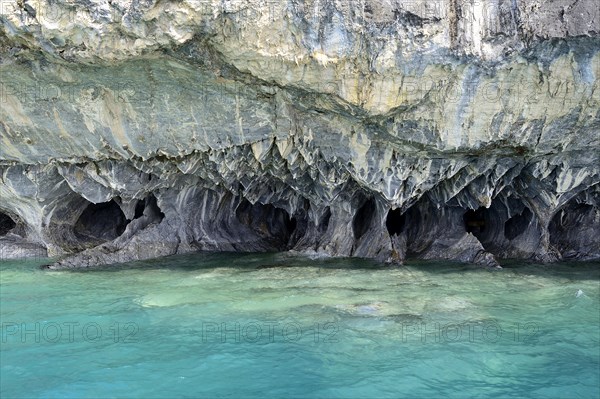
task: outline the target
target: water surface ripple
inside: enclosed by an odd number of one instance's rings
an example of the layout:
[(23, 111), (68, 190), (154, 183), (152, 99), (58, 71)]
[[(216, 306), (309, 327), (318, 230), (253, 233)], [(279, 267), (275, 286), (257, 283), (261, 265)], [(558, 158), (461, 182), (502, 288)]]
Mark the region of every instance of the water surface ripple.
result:
[(0, 303), (2, 330), (0, 382), (1, 398), (163, 398), (167, 397), (294, 398), (396, 398), (401, 397), (600, 398), (600, 270), (598, 263), (562, 264), (549, 266), (509, 264), (502, 271), (488, 271), (464, 265), (414, 262), (399, 268), (356, 259), (310, 259), (284, 254), (197, 254), (149, 261), (91, 271), (43, 271), (38, 267), (43, 261), (0, 262)]

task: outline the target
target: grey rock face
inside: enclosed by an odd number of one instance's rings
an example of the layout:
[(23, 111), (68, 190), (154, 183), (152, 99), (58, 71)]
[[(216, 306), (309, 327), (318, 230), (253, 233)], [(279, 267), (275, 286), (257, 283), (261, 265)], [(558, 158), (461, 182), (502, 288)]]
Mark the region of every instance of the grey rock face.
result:
[(0, 246), (9, 257), (28, 253), (13, 248), (41, 248), (60, 259), (50, 268), (86, 267), (202, 250), (231, 251), (300, 251), (335, 256), (359, 256), (400, 263), (407, 257), (456, 260), (496, 267), (498, 259), (517, 258), (544, 261), (600, 258), (600, 133), (600, 12), (595, 1), (343, 1), (161, 1), (55, 1), (7, 3), (0, 17), (0, 238)]
[(3, 260), (22, 259), (33, 258), (43, 258), (47, 257), (47, 251), (42, 245), (29, 242), (22, 237), (13, 235), (0, 237), (0, 259)]

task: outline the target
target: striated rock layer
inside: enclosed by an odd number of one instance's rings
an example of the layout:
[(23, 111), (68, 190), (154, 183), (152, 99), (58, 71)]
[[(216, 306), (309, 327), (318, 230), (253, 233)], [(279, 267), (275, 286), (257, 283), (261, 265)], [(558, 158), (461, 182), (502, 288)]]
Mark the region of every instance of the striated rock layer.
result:
[(177, 1), (97, 0), (3, 1), (0, 19), (0, 251), (2, 258), (47, 255), (59, 257), (51, 268), (86, 267), (202, 250), (233, 251), (299, 251), (317, 255), (354, 256), (401, 262), (407, 257), (456, 260), (497, 267), (499, 259), (518, 258), (548, 262), (564, 259), (600, 259), (600, 14), (596, 0), (447, 0), (441, 1), (367, 0), (191, 0)]

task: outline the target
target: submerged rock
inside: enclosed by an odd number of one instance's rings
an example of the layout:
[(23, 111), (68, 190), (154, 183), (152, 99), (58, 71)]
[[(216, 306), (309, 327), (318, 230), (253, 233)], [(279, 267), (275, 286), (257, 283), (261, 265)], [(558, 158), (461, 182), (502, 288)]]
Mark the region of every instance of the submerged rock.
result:
[[(595, 1), (411, 1), (259, 0), (111, 1), (48, 1), (3, 3), (0, 19), (0, 218), (15, 227), (0, 228), (0, 237), (17, 227), (19, 238), (47, 249), (49, 255), (60, 257), (50, 268), (88, 267), (201, 250), (232, 251), (298, 251), (320, 256), (356, 256), (401, 263), (406, 257), (458, 260), (497, 268), (499, 259), (518, 258), (550, 262), (562, 259), (600, 259), (600, 39), (600, 12)], [(0, 239), (0, 249), (9, 248), (11, 240)]]

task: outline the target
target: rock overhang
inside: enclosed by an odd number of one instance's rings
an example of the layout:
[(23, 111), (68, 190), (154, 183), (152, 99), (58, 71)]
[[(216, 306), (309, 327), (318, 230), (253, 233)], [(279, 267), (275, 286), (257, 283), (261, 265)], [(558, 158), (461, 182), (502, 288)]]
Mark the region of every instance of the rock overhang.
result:
[[(556, 4), (539, 4), (544, 13), (533, 13), (524, 2), (435, 2), (393, 2), (382, 4), (323, 2), (316, 10), (311, 2), (238, 2), (95, 2), (86, 14), (82, 3), (41, 2), (2, 13), (2, 105), (1, 118), (2, 208), (18, 215), (28, 227), (28, 239), (44, 244), (53, 254), (71, 253), (77, 246), (72, 226), (88, 204), (116, 200), (126, 214), (130, 204), (153, 195), (165, 217), (137, 223), (130, 236), (73, 257), (65, 265), (108, 263), (147, 256), (133, 249), (133, 242), (165, 241), (148, 257), (200, 249), (267, 250), (274, 234), (287, 236), (287, 248), (398, 260), (409, 254), (426, 258), (450, 258), (489, 264), (488, 250), (498, 257), (519, 257), (552, 260), (563, 256), (589, 258), (599, 253), (586, 239), (572, 240), (574, 220), (586, 220), (585, 236), (597, 231), (600, 114), (598, 18), (589, 2), (564, 2), (562, 19), (554, 17)], [(488, 238), (475, 237), (463, 221), (464, 213), (488, 207), (500, 227), (529, 209), (533, 217), (509, 240), (498, 226)], [(252, 212), (270, 228), (248, 230), (236, 210), (249, 208), (245, 201), (258, 206)], [(385, 224), (390, 210), (400, 209), (409, 226), (402, 234), (390, 234)], [(576, 208), (576, 218), (555, 216)], [(270, 206), (283, 210), (287, 215), (264, 208)], [(499, 242), (489, 247), (490, 236)]]

